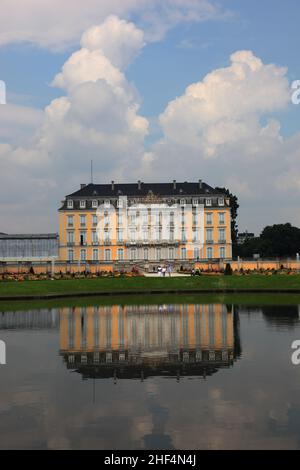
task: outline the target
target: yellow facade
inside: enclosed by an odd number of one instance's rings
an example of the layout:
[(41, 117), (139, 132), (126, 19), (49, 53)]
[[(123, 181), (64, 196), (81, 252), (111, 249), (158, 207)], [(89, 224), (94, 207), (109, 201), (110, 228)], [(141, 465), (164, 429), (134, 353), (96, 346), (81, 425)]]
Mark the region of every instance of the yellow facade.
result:
[[(125, 185), (121, 196), (127, 198), (126, 202), (128, 209), (126, 213), (118, 207), (120, 197), (117, 190), (118, 186), (113, 184), (111, 190), (107, 189), (104, 196), (97, 194), (97, 190), (92, 191), (94, 187), (100, 187), (100, 194), (102, 185), (89, 185), (67, 197), (59, 211), (60, 261), (72, 264), (82, 264), (89, 263), (98, 265), (110, 263), (120, 265), (128, 263), (180, 263), (210, 260), (231, 260), (232, 255), (231, 244), (231, 211), (229, 198), (221, 194), (205, 194), (201, 188), (197, 195), (197, 190), (184, 185), (195, 183), (184, 183), (182, 188), (187, 188), (187, 194), (183, 189), (177, 190), (181, 183), (176, 183), (176, 190), (170, 190), (170, 195), (160, 194), (155, 185), (153, 190), (139, 194), (140, 182), (135, 193), (128, 196), (125, 193), (126, 188), (135, 185)], [(153, 212), (158, 211), (164, 205), (162, 211), (171, 210), (176, 203), (175, 221), (181, 232), (172, 238), (172, 228), (170, 224), (170, 239), (168, 234), (161, 239), (161, 222), (157, 222), (158, 240), (153, 235), (155, 224)], [(152, 233), (152, 238), (142, 234), (142, 226), (137, 239), (130, 239), (131, 216), (132, 204), (137, 206), (136, 214), (147, 213), (146, 230)], [(113, 210), (109, 210), (106, 216), (105, 207), (107, 202)], [(181, 216), (181, 210), (184, 210), (183, 223), (179, 220)], [(104, 207), (101, 215), (99, 211), (100, 207)], [(125, 216), (120, 218), (119, 214), (124, 212)], [(151, 210), (147, 210), (151, 201)], [(107, 232), (110, 238), (105, 239)], [(127, 228), (124, 232), (124, 222)]]

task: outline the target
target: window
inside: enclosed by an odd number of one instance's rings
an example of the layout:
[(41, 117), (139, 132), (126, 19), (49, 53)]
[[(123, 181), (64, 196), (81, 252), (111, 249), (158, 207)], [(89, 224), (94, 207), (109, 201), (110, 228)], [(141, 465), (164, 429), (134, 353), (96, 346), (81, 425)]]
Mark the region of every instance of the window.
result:
[(84, 200), (80, 200), (80, 208), (82, 209), (86, 208), (86, 201)]
[(118, 222), (117, 220), (118, 225), (122, 225), (122, 213), (118, 213)]
[(186, 259), (186, 248), (184, 247), (182, 248), (181, 249), (181, 258), (182, 260)]
[(185, 230), (182, 230), (181, 234), (181, 238), (184, 243), (186, 240), (186, 234)]
[(186, 204), (186, 200), (185, 199), (181, 199), (180, 201), (180, 205), (183, 206), (187, 205)]
[(212, 206), (212, 200), (211, 199), (207, 199), (205, 200), (206, 206)]
[(83, 249), (81, 250), (80, 251), (80, 260), (82, 261), (86, 261), (86, 251), (87, 250)]
[(213, 230), (211, 229), (207, 229), (206, 232), (206, 241), (212, 243), (213, 241)]
[(193, 204), (194, 206), (198, 206), (198, 200), (197, 199), (193, 199)]
[(148, 260), (149, 256), (149, 253), (147, 248), (145, 248), (144, 251), (144, 260)]
[(111, 250), (109, 249), (105, 249), (105, 261), (110, 261), (111, 259)]
[(74, 219), (72, 215), (68, 215), (68, 227), (73, 227), (73, 219)]
[(84, 215), (80, 215), (80, 225), (82, 226), (86, 226), (86, 216)]
[(193, 213), (193, 217), (192, 222), (193, 225), (197, 225), (198, 219), (197, 214), (195, 213)]
[(68, 250), (68, 260), (69, 262), (73, 262), (74, 260), (74, 251), (72, 250)]
[(123, 200), (122, 199), (118, 199), (117, 202), (117, 207), (119, 208), (123, 208)]
[(81, 233), (80, 231), (80, 245), (85, 245), (86, 243), (86, 232), (82, 231)]
[(212, 259), (212, 249), (213, 248), (209, 247), (207, 249), (207, 257), (208, 259)]
[(72, 231), (68, 231), (67, 236), (67, 242), (70, 243), (74, 243), (74, 232)]
[(109, 224), (109, 215), (107, 211), (104, 213), (104, 224), (107, 225)]
[(118, 255), (118, 260), (121, 261), (124, 259), (124, 253), (123, 249), (118, 249), (117, 253)]
[(194, 247), (194, 259), (199, 260), (200, 256), (200, 250), (197, 246), (195, 249)]
[(133, 247), (130, 251), (130, 258), (132, 261), (136, 260), (136, 249), (134, 248)]
[(170, 233), (170, 241), (174, 241), (174, 230), (171, 230)]
[(97, 200), (93, 200), (92, 203), (92, 208), (97, 208), (98, 206), (98, 201)]
[(67, 208), (69, 209), (73, 209), (73, 200), (67, 200)]
[(93, 249), (93, 261), (98, 261), (98, 249)]
[(156, 250), (156, 259), (157, 261), (161, 260), (161, 250), (162, 249), (158, 248)]
[(136, 238), (136, 232), (135, 230), (131, 230), (130, 233), (130, 240), (131, 242), (135, 242)]
[(97, 231), (93, 231), (92, 234), (92, 241), (94, 244), (98, 243), (98, 236)]
[(206, 216), (206, 223), (207, 225), (211, 225), (212, 223), (212, 213), (207, 213)]
[(123, 231), (121, 230), (117, 230), (117, 242), (121, 243), (123, 240)]
[(225, 258), (225, 247), (220, 247), (220, 258), (223, 259)]
[(146, 211), (144, 212), (143, 213), (143, 224), (148, 224), (148, 212)]
[(169, 258), (170, 260), (174, 260), (174, 248), (169, 248)]
[(198, 232), (197, 230), (193, 230), (193, 239), (192, 237), (193, 242), (197, 242), (198, 240)]
[(224, 206), (224, 198), (219, 198), (218, 201), (219, 206)]
[(110, 200), (105, 200), (104, 203), (104, 207), (106, 208), (110, 208)]
[(225, 214), (226, 213), (222, 212), (220, 213), (219, 214), (219, 224), (224, 224), (225, 222)]
[(104, 242), (106, 243), (110, 243), (110, 234), (109, 230), (105, 230), (104, 233)]
[(97, 219), (97, 215), (93, 215), (92, 218), (92, 222), (94, 226), (96, 226), (98, 222)]
[(224, 242), (225, 240), (225, 229), (221, 228), (220, 230), (219, 228), (219, 240), (220, 242)]
[(144, 230), (143, 233), (143, 241), (146, 242), (148, 241), (148, 230)]

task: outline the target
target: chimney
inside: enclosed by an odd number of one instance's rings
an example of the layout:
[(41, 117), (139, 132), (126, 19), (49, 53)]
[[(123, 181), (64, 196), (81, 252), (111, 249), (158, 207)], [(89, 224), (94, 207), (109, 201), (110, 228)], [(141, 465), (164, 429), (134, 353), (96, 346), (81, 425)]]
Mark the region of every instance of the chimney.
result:
[(87, 184), (80, 184), (80, 189), (83, 189), (86, 185)]
[(140, 180), (138, 180), (138, 190), (141, 190), (141, 184), (142, 184)]
[(114, 191), (115, 186), (114, 185), (114, 181), (111, 181), (111, 190)]
[(173, 180), (173, 189), (176, 190), (176, 180)]
[(198, 184), (199, 184), (199, 188), (201, 191), (202, 187), (202, 181), (200, 178)]

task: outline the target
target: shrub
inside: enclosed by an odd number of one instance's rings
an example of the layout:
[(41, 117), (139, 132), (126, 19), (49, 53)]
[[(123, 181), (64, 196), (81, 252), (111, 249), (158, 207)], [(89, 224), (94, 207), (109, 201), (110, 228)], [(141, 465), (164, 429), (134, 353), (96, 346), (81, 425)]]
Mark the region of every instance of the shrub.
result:
[(231, 263), (227, 263), (225, 269), (224, 275), (232, 275), (233, 271), (232, 272), (232, 268), (230, 264)]

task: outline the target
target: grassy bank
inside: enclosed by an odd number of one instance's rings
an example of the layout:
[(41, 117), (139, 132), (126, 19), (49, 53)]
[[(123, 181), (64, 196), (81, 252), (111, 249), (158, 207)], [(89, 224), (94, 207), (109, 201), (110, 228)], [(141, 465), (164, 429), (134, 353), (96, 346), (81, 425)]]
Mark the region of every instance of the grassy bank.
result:
[(260, 275), (238, 276), (203, 276), (198, 277), (150, 278), (137, 277), (129, 278), (108, 278), (41, 281), (7, 282), (0, 282), (0, 298), (37, 298), (67, 295), (78, 296), (80, 295), (113, 294), (119, 295), (133, 293), (143, 293), (147, 294), (154, 293), (167, 292), (199, 293), (207, 291), (219, 293), (228, 291), (234, 293), (249, 291), (262, 292), (273, 291), (283, 292), (300, 293), (300, 275), (276, 275), (270, 276)]

